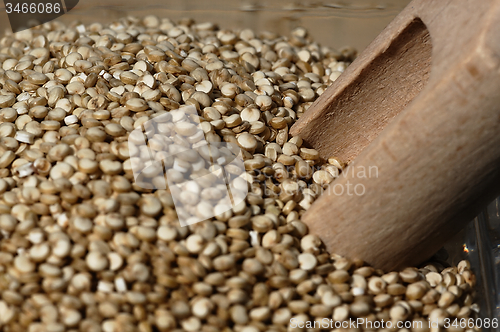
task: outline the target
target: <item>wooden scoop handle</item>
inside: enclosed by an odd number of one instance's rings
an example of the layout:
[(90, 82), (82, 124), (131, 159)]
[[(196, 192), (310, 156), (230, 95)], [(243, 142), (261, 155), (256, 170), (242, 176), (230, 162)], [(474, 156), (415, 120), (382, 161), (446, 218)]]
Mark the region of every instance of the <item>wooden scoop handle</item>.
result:
[(363, 260), (378, 268), (388, 270), (421, 263), (437, 251), (445, 241), (457, 232), (500, 192), (500, 0), (413, 0), (310, 108), (291, 129), (292, 135), (300, 135), (306, 143), (317, 149), (323, 158), (338, 156), (350, 163), (344, 174), (335, 180), (303, 217), (311, 232), (320, 235), (329, 251)]

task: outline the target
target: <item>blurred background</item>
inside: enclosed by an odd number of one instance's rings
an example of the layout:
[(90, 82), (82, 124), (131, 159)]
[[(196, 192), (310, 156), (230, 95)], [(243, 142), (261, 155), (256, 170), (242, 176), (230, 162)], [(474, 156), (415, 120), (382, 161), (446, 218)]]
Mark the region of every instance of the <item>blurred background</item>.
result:
[[(198, 23), (210, 21), (218, 24), (220, 28), (250, 28), (256, 31), (270, 31), (286, 35), (294, 28), (298, 26), (306, 27), (313, 38), (323, 45), (338, 48), (345, 46), (352, 46), (361, 52), (410, 1), (406, 0), (303, 0), (299, 1), (281, 0), (266, 1), (250, 0), (215, 0), (205, 1), (193, 0), (171, 1), (145, 0), (107, 0), (103, 1), (89, 0), (80, 0), (77, 6), (67, 14), (59, 18), (62, 22), (73, 22), (79, 19), (82, 23), (99, 22), (104, 22), (127, 15), (142, 16), (153, 13), (160, 17), (166, 17), (177, 20), (183, 17), (193, 18)], [(0, 2), (0, 30), (3, 34), (6, 29), (10, 30), (9, 21), (5, 11), (4, 2)]]

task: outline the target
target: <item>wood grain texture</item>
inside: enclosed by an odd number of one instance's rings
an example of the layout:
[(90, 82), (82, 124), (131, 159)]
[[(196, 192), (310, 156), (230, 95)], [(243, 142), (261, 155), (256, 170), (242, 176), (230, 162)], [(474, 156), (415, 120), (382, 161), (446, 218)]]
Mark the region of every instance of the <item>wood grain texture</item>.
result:
[[(303, 130), (306, 125), (316, 129), (307, 132), (308, 136), (304, 138), (325, 156), (337, 156), (348, 163), (371, 142), (375, 139), (389, 121), (402, 111), (408, 104), (422, 89), (429, 79), (432, 46), (427, 29), (420, 19), (416, 18), (409, 22), (380, 54), (364, 62), (364, 66), (359, 66), (356, 71), (348, 72), (327, 91), (334, 92), (325, 94), (326, 98), (321, 98), (311, 107), (313, 111), (306, 112), (304, 116), (292, 129), (292, 134)], [(323, 112), (313, 112), (319, 108)]]
[[(457, 232), (500, 192), (500, 39), (500, 2), (496, 0), (483, 1), (463, 0), (446, 1), (414, 0), (408, 6), (346, 71), (311, 107), (292, 129), (292, 134), (299, 134), (326, 159), (334, 153), (352, 161), (344, 176), (335, 180), (303, 217), (311, 232), (320, 235), (330, 251), (366, 261), (376, 267), (388, 270), (421, 263), (439, 249), (447, 239)], [(332, 188), (363, 186), (365, 195), (337, 195)], [(360, 177), (350, 171), (376, 166), (379, 176)], [(398, 73), (369, 68), (376, 62), (385, 69), (402, 68), (410, 73), (407, 79)], [(365, 76), (372, 73), (382, 75), (360, 82)], [(373, 101), (385, 103), (388, 107), (373, 105)], [(429, 72), (428, 53), (431, 48), (431, 63)], [(423, 58), (410, 60), (412, 55)], [(426, 26), (423, 30), (419, 20)], [(404, 38), (415, 39), (404, 42)]]

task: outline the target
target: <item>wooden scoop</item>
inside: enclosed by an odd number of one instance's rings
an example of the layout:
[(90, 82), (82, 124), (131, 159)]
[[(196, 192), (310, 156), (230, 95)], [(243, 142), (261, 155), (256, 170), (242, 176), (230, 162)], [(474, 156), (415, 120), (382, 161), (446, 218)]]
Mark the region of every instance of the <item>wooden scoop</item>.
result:
[(336, 156), (350, 164), (302, 217), (312, 232), (320, 236), (330, 252), (361, 259), (378, 268), (388, 270), (417, 265), (429, 258), (500, 192), (500, 0), (413, 0), (307, 111), (291, 129), (292, 135), (300, 135), (308, 145), (318, 150), (322, 158)]

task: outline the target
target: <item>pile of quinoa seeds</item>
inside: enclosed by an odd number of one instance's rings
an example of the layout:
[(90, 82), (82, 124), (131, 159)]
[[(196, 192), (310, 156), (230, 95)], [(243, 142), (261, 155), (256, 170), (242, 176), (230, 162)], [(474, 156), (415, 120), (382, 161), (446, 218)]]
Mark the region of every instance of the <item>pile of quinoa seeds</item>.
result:
[[(354, 56), (353, 50), (333, 51), (312, 41), (303, 28), (294, 29), (289, 37), (246, 30), (220, 30), (213, 24), (182, 19), (179, 23), (147, 15), (144, 19), (130, 17), (108, 25), (99, 24), (66, 26), (54, 21), (0, 39), (0, 330), (6, 332), (60, 332), (64, 331), (107, 332), (191, 332), (338, 331), (344, 328), (324, 327), (324, 321), (339, 322), (362, 318), (370, 322), (394, 322), (394, 326), (378, 330), (425, 331), (473, 331), (477, 329), (456, 327), (444, 328), (445, 319), (475, 317), (478, 310), (473, 298), (475, 279), (468, 262), (463, 261), (454, 268), (436, 264), (389, 273), (325, 252), (319, 237), (310, 234), (300, 218), (327, 185), (346, 167), (339, 159), (320, 160), (317, 151), (303, 147), (300, 137), (290, 137), (288, 129), (344, 70)], [(185, 105), (196, 107), (208, 142), (233, 142), (242, 147), (245, 167), (251, 181), (245, 202), (214, 218), (184, 227), (179, 224), (169, 190), (145, 190), (134, 182), (127, 139), (130, 132), (150, 119)], [(396, 328), (396, 322), (421, 322), (416, 327)], [(355, 331), (378, 329), (360, 325), (346, 328)], [(429, 329), (428, 320), (440, 323)]]

